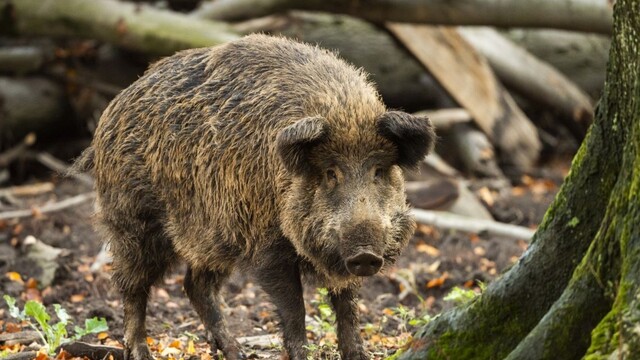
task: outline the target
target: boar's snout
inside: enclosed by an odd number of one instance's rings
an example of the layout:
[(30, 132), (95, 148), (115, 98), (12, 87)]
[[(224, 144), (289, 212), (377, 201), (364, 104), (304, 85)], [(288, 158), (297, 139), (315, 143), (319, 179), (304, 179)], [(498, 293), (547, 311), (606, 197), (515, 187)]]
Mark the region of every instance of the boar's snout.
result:
[(352, 274), (358, 276), (371, 276), (377, 273), (381, 268), (384, 262), (383, 258), (371, 252), (364, 251), (346, 259), (346, 266), (348, 271)]
[[(381, 269), (384, 264), (384, 260), (381, 254), (383, 253), (385, 236), (384, 231), (379, 221), (369, 219), (362, 221), (350, 221), (345, 227), (343, 224), (342, 249), (343, 259), (348, 272), (357, 276), (371, 276), (377, 273)], [(355, 226), (350, 224), (355, 222)]]

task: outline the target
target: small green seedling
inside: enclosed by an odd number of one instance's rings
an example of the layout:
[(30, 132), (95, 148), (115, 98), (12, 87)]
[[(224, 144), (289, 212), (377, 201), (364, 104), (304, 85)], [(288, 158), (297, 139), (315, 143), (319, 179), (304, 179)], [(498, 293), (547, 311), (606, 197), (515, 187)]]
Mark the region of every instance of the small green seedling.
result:
[(4, 299), (8, 306), (10, 315), (22, 321), (26, 321), (39, 335), (48, 353), (53, 355), (57, 347), (72, 340), (76, 340), (88, 334), (103, 332), (109, 330), (105, 318), (99, 318), (86, 319), (84, 327), (74, 326), (74, 334), (72, 337), (67, 337), (68, 333), (66, 327), (71, 321), (70, 317), (65, 309), (58, 304), (53, 305), (55, 313), (59, 321), (55, 324), (49, 324), (51, 318), (46, 309), (41, 303), (31, 300), (27, 301), (22, 312), (16, 305), (16, 299), (8, 295), (4, 295)]
[(409, 309), (402, 305), (399, 306), (393, 309), (394, 315), (400, 318), (404, 331), (406, 331), (406, 325), (411, 325), (409, 326), (416, 327), (423, 326), (430, 322), (434, 318), (427, 313), (416, 315), (415, 309)]
[[(476, 298), (480, 294), (471, 289), (465, 289), (458, 287), (454, 287), (449, 294), (448, 294), (442, 299), (445, 301), (449, 301), (453, 302), (457, 304), (464, 304)], [(486, 284), (479, 282), (479, 286), (482, 293), (486, 288)]]

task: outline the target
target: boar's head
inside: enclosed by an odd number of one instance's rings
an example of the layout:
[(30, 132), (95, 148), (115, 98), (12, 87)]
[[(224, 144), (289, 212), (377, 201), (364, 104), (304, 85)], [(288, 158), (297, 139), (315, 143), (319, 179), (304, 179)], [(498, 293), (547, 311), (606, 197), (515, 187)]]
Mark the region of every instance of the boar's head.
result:
[(291, 182), (284, 194), (281, 222), (284, 233), (294, 245), (298, 253), (309, 261), (316, 269), (329, 276), (370, 276), (376, 274), (386, 265), (392, 264), (411, 236), (415, 226), (405, 202), (403, 170), (416, 167), (433, 146), (435, 136), (432, 125), (427, 118), (396, 111), (389, 111), (369, 121), (331, 121), (321, 116), (303, 118), (282, 130), (277, 137), (277, 151)]

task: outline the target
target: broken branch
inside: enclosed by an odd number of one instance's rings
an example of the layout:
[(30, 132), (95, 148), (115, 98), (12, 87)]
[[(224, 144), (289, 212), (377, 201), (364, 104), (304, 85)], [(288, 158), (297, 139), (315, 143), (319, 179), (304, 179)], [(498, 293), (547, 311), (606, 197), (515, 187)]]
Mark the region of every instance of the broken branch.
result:
[(446, 212), (415, 209), (410, 210), (418, 223), (434, 226), (442, 228), (456, 230), (474, 233), (480, 233), (485, 232), (491, 235), (500, 236), (525, 240), (530, 240), (535, 232), (535, 230), (515, 225), (502, 223), (494, 221), (475, 219)]
[(47, 204), (37, 208), (0, 212), (0, 220), (14, 219), (19, 218), (30, 217), (39, 214), (49, 213), (63, 210), (75, 206), (79, 205), (87, 201), (91, 200), (95, 197), (95, 193), (91, 192), (89, 193), (81, 194), (56, 202)]

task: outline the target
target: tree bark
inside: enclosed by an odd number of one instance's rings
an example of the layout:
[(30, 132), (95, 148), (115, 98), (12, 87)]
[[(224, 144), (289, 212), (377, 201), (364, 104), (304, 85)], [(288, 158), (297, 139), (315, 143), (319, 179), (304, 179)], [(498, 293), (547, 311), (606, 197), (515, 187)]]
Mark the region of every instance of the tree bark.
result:
[(288, 9), (316, 10), (349, 14), (380, 23), (389, 21), (402, 22), (425, 23), (437, 25), (484, 25), (500, 27), (539, 27), (563, 29), (610, 34), (612, 15), (610, 3), (606, 0), (570, 0), (559, 2), (555, 0), (536, 0), (532, 1), (468, 0), (443, 1), (427, 0), (369, 0), (353, 1), (331, 0), (218, 0), (204, 3), (193, 15), (215, 19), (238, 20), (267, 15)]
[(615, 25), (604, 95), (596, 112), (596, 119), (573, 162), (571, 171), (535, 235), (530, 247), (517, 264), (491, 285), (473, 302), (443, 314), (418, 332), (400, 359), (579, 359), (635, 358), (640, 351), (640, 335), (636, 329), (639, 317), (640, 273), (640, 143), (640, 60), (637, 55), (640, 43), (636, 30), (640, 28), (639, 0), (617, 0), (615, 7)]
[(0, 13), (12, 15), (2, 27), (5, 33), (15, 33), (27, 35), (50, 36), (69, 36), (95, 39), (115, 44), (127, 49), (155, 55), (168, 55), (182, 49), (218, 45), (239, 38), (226, 24), (212, 21), (200, 20), (166, 10), (161, 10), (145, 4), (135, 4), (111, 0), (0, 0)]

